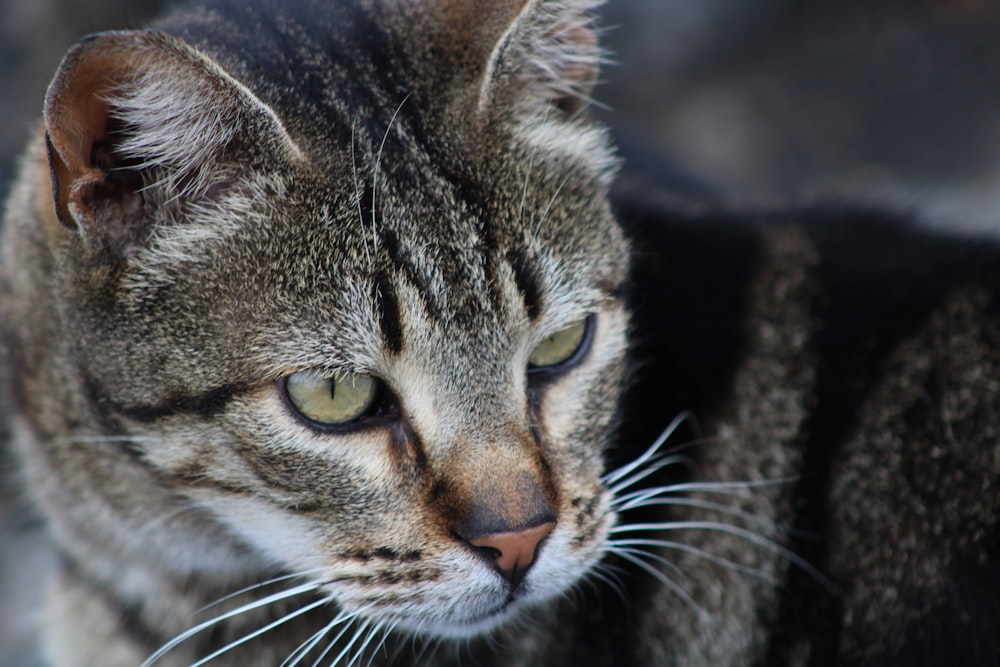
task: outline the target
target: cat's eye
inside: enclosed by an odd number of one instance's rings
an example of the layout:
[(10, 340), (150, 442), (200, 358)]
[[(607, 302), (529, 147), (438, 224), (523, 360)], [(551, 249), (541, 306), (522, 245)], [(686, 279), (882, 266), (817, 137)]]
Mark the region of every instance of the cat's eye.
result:
[(587, 340), (592, 318), (588, 317), (575, 322), (569, 326), (549, 336), (540, 342), (531, 353), (528, 360), (530, 372), (546, 371), (560, 367), (578, 358), (584, 350)]
[(370, 413), (377, 399), (379, 386), (378, 382), (373, 376), (356, 374), (338, 374), (324, 375), (314, 371), (302, 371), (289, 376), (285, 381), (285, 392), (292, 407), (308, 420), (323, 426), (335, 426), (348, 424)]

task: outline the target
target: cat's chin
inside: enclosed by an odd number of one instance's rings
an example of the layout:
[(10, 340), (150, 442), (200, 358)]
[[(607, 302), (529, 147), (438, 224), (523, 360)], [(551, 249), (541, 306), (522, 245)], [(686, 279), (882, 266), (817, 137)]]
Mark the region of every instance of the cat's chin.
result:
[(514, 621), (523, 615), (528, 608), (539, 604), (526, 602), (513, 601), (501, 605), (495, 610), (462, 619), (435, 620), (429, 621), (412, 618), (400, 618), (396, 620), (396, 628), (420, 637), (429, 639), (466, 640), (489, 635)]
[(526, 617), (533, 610), (559, 596), (532, 594), (523, 594), (519, 595), (515, 593), (492, 601), (482, 600), (472, 609), (455, 610), (450, 613), (442, 614), (439, 609), (432, 613), (408, 613), (394, 614), (390, 612), (384, 616), (371, 618), (376, 622), (414, 636), (434, 640), (468, 640), (489, 635), (509, 626)]

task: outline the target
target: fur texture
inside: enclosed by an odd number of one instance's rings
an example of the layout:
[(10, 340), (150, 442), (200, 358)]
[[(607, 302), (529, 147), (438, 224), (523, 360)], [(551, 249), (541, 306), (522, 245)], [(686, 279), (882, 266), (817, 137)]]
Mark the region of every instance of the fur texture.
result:
[[(2, 241), (2, 319), (16, 411), (13, 437), (29, 487), (60, 550), (61, 567), (47, 603), (45, 653), (52, 665), (348, 664), (613, 665), (913, 664), (941, 654), (954, 664), (996, 664), (1000, 637), (998, 378), (996, 291), (1000, 254), (988, 243), (930, 235), (886, 215), (860, 209), (737, 213), (678, 205), (669, 182), (619, 165), (606, 132), (582, 111), (601, 59), (585, 0), (275, 2), (208, 2), (178, 11), (150, 31), (95, 34), (70, 50), (48, 91), (44, 118), (6, 208)], [(295, 385), (303, 376), (329, 379), (328, 402), (373, 377), (376, 389), (352, 420), (323, 422), (297, 402)]]

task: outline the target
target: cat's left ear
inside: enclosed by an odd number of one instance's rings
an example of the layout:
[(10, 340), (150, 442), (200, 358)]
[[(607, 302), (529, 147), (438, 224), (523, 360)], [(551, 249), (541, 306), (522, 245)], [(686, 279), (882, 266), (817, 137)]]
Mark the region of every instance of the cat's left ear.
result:
[(64, 59), (45, 97), (44, 118), (56, 212), (61, 224), (92, 239), (114, 254), (121, 254), (140, 239), (150, 223), (150, 202), (197, 201), (218, 192), (227, 178), (223, 155), (234, 145), (241, 144), (260, 154), (295, 156), (299, 151), (272, 110), (207, 56), (177, 39), (163, 33), (139, 31), (99, 33), (80, 41)]
[(488, 113), (491, 108), (505, 110), (513, 109), (533, 113), (553, 109), (571, 116), (586, 105), (596, 81), (602, 57), (593, 22), (592, 10), (599, 3), (594, 0), (441, 0), (441, 4), (447, 11), (452, 24), (460, 29), (475, 31), (475, 40), (489, 49), (482, 74), (478, 102), (479, 111)]

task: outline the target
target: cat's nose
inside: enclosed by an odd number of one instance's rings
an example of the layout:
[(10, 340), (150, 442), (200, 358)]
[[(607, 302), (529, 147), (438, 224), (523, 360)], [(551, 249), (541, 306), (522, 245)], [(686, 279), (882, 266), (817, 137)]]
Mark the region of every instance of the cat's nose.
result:
[(493, 558), (495, 566), (502, 576), (516, 587), (523, 578), (535, 558), (539, 543), (555, 528), (555, 521), (547, 521), (539, 525), (519, 530), (489, 534), (467, 540), (470, 544)]

